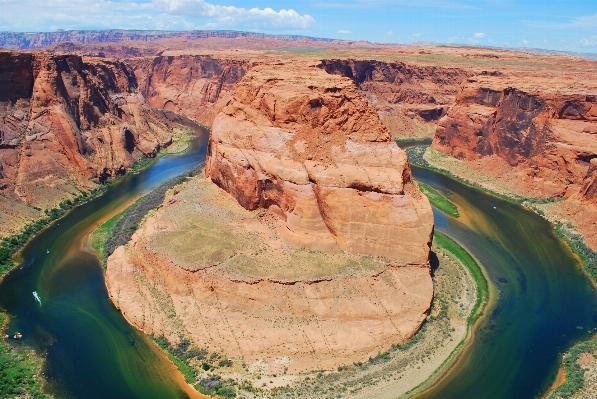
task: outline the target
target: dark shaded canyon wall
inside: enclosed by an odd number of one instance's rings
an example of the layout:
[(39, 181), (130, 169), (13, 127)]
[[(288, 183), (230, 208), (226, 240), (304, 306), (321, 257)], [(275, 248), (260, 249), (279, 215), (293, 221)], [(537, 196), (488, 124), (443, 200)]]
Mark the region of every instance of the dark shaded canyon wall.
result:
[(182, 114), (203, 124), (210, 126), (215, 117), (231, 98), (234, 87), (244, 75), (250, 66), (248, 61), (242, 60), (219, 59), (208, 56), (197, 56), (185, 55), (183, 56), (168, 56), (140, 59), (133, 59), (126, 61), (133, 69), (138, 81), (140, 90), (148, 104), (155, 108), (171, 110), (177, 113)]
[(473, 73), (460, 69), (410, 65), (400, 62), (389, 62), (370, 60), (334, 59), (336, 60), (323, 60), (319, 66), (329, 73), (341, 75), (352, 79), (358, 87), (360, 92), (377, 112), (382, 122), (390, 131), (394, 138), (421, 137), (433, 137), (438, 120), (443, 116), (454, 102), (460, 86)]
[(440, 121), (432, 147), (451, 156), (466, 160), (477, 160), (482, 157), (495, 155), (505, 160), (512, 167), (521, 168), (529, 178), (547, 180), (552, 188), (550, 195), (566, 195), (569, 188), (574, 185), (572, 192), (581, 189), (587, 199), (595, 197), (594, 171), (597, 154), (597, 100), (595, 96), (552, 92), (546, 87), (544, 91), (533, 91), (521, 89), (497, 80), (471, 79), (461, 90), (454, 105)]

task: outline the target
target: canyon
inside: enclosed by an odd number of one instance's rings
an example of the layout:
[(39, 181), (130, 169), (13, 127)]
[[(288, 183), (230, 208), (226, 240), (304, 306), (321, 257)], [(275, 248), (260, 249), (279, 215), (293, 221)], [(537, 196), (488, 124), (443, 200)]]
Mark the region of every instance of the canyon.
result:
[[(394, 140), (415, 138), (433, 140), (424, 157), (433, 165), (485, 187), (538, 205), (550, 220), (568, 222), (597, 250), (597, 85), (591, 78), (597, 70), (597, 63), (566, 55), (545, 55), (497, 49), (436, 46), (404, 47), (256, 36), (154, 37), (150, 40), (116, 34), (91, 43), (75, 36), (60, 39), (14, 38), (15, 47), (48, 46), (43, 52), (7, 51), (0, 53), (0, 105), (2, 112), (0, 146), (0, 220), (11, 234), (58, 203), (109, 178), (124, 174), (138, 158), (152, 157), (171, 142), (178, 125), (167, 115), (180, 114), (211, 128), (204, 176), (188, 180), (169, 192), (162, 206), (148, 215), (127, 245), (119, 247), (107, 261), (106, 282), (113, 302), (131, 324), (146, 332), (178, 343), (184, 339), (233, 360), (237, 372), (268, 375), (294, 374), (355, 364), (409, 340), (420, 329), (430, 312), (433, 289), (429, 260), (433, 223), (432, 207), (413, 180), (407, 157)], [(303, 51), (305, 42), (318, 52)]]

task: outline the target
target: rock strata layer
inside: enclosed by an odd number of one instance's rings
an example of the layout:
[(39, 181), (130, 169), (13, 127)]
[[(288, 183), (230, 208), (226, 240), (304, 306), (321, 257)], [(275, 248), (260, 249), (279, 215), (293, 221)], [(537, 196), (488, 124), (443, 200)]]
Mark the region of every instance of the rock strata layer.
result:
[(265, 208), (279, 217), (278, 233), (288, 245), (330, 252), (343, 251), (382, 257), (410, 264), (427, 264), (433, 224), (433, 216), (429, 202), (412, 181), (411, 173), (405, 153), (392, 141), (389, 133), (350, 79), (328, 74), (320, 68), (292, 63), (254, 65), (237, 86), (231, 101), (215, 119), (210, 137), (205, 173), (215, 183), (228, 192), (246, 209)]

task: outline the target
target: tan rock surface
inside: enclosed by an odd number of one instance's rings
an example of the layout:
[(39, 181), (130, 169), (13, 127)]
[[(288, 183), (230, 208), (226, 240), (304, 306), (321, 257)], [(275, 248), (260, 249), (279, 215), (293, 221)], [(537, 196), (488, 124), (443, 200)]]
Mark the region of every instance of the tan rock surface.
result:
[(406, 342), (419, 328), (430, 306), (433, 290), (429, 267), (399, 266), (371, 258), (345, 254), (331, 254), (288, 247), (276, 236), (269, 213), (246, 211), (208, 180), (196, 179), (175, 190), (160, 209), (149, 217), (127, 246), (118, 248), (108, 260), (106, 280), (111, 297), (130, 322), (148, 333), (163, 334), (174, 342), (183, 337), (189, 338), (195, 343), (244, 362), (256, 373), (280, 374), (286, 367), (289, 373), (318, 369), (328, 369), (366, 359), (396, 343)]
[(266, 208), (280, 217), (278, 233), (288, 245), (332, 252), (338, 250), (384, 257), (411, 264), (427, 264), (434, 218), (428, 200), (412, 182), (410, 169), (404, 152), (392, 141), (389, 133), (350, 79), (328, 74), (320, 68), (299, 63), (273, 63), (253, 66), (237, 86), (231, 103), (215, 118), (210, 138), (205, 172), (212, 181), (230, 193), (246, 209)]

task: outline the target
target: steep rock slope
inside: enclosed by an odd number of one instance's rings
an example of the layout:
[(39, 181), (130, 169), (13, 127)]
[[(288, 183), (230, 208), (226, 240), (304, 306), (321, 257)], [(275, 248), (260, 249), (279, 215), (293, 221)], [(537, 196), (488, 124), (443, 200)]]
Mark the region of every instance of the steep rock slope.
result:
[(383, 257), (412, 264), (427, 264), (434, 218), (428, 201), (413, 182), (405, 153), (392, 141), (389, 133), (350, 79), (330, 74), (316, 67), (297, 63), (255, 65), (237, 86), (232, 100), (215, 119), (211, 133), (206, 164), (206, 174), (215, 183), (226, 190), (246, 209), (266, 208), (279, 217), (278, 234), (290, 245), (326, 251), (345, 251)]
[(597, 157), (597, 96), (589, 93), (575, 93), (559, 92), (546, 87), (541, 90), (522, 87), (507, 79), (476, 77), (463, 86), (455, 104), (444, 118), (440, 121), (432, 147), (451, 156), (470, 161), (492, 156), (502, 159), (511, 167), (519, 170), (520, 184), (530, 185), (536, 192), (536, 196), (569, 196), (581, 191), (586, 199), (594, 196), (591, 161)]
[(131, 59), (126, 62), (131, 65), (138, 80), (140, 90), (149, 105), (156, 108), (170, 110), (184, 115), (206, 125), (211, 125), (215, 117), (230, 99), (235, 85), (244, 75), (249, 66), (249, 62), (244, 60), (218, 59), (207, 56), (196, 56), (184, 55), (138, 59)]
[(5, 217), (18, 219), (25, 214), (19, 211), (21, 204), (39, 209), (51, 207), (79, 188), (89, 187), (92, 180), (101, 180), (121, 174), (142, 156), (153, 156), (159, 148), (171, 143), (172, 131), (169, 120), (146, 105), (142, 96), (136, 92), (136, 81), (132, 72), (124, 63), (94, 59), (85, 59), (78, 56), (0, 52), (0, 108), (2, 112), (0, 119), (0, 190), (7, 205)]
[(341, 75), (352, 79), (358, 87), (360, 92), (377, 112), (382, 122), (389, 130), (393, 138), (406, 138), (410, 137), (427, 138), (432, 138), (439, 119), (444, 116), (449, 108), (454, 102), (460, 86), (473, 72), (457, 68), (412, 65), (401, 62), (387, 62), (374, 60), (332, 59), (322, 61), (319, 67), (324, 69), (329, 73)]

